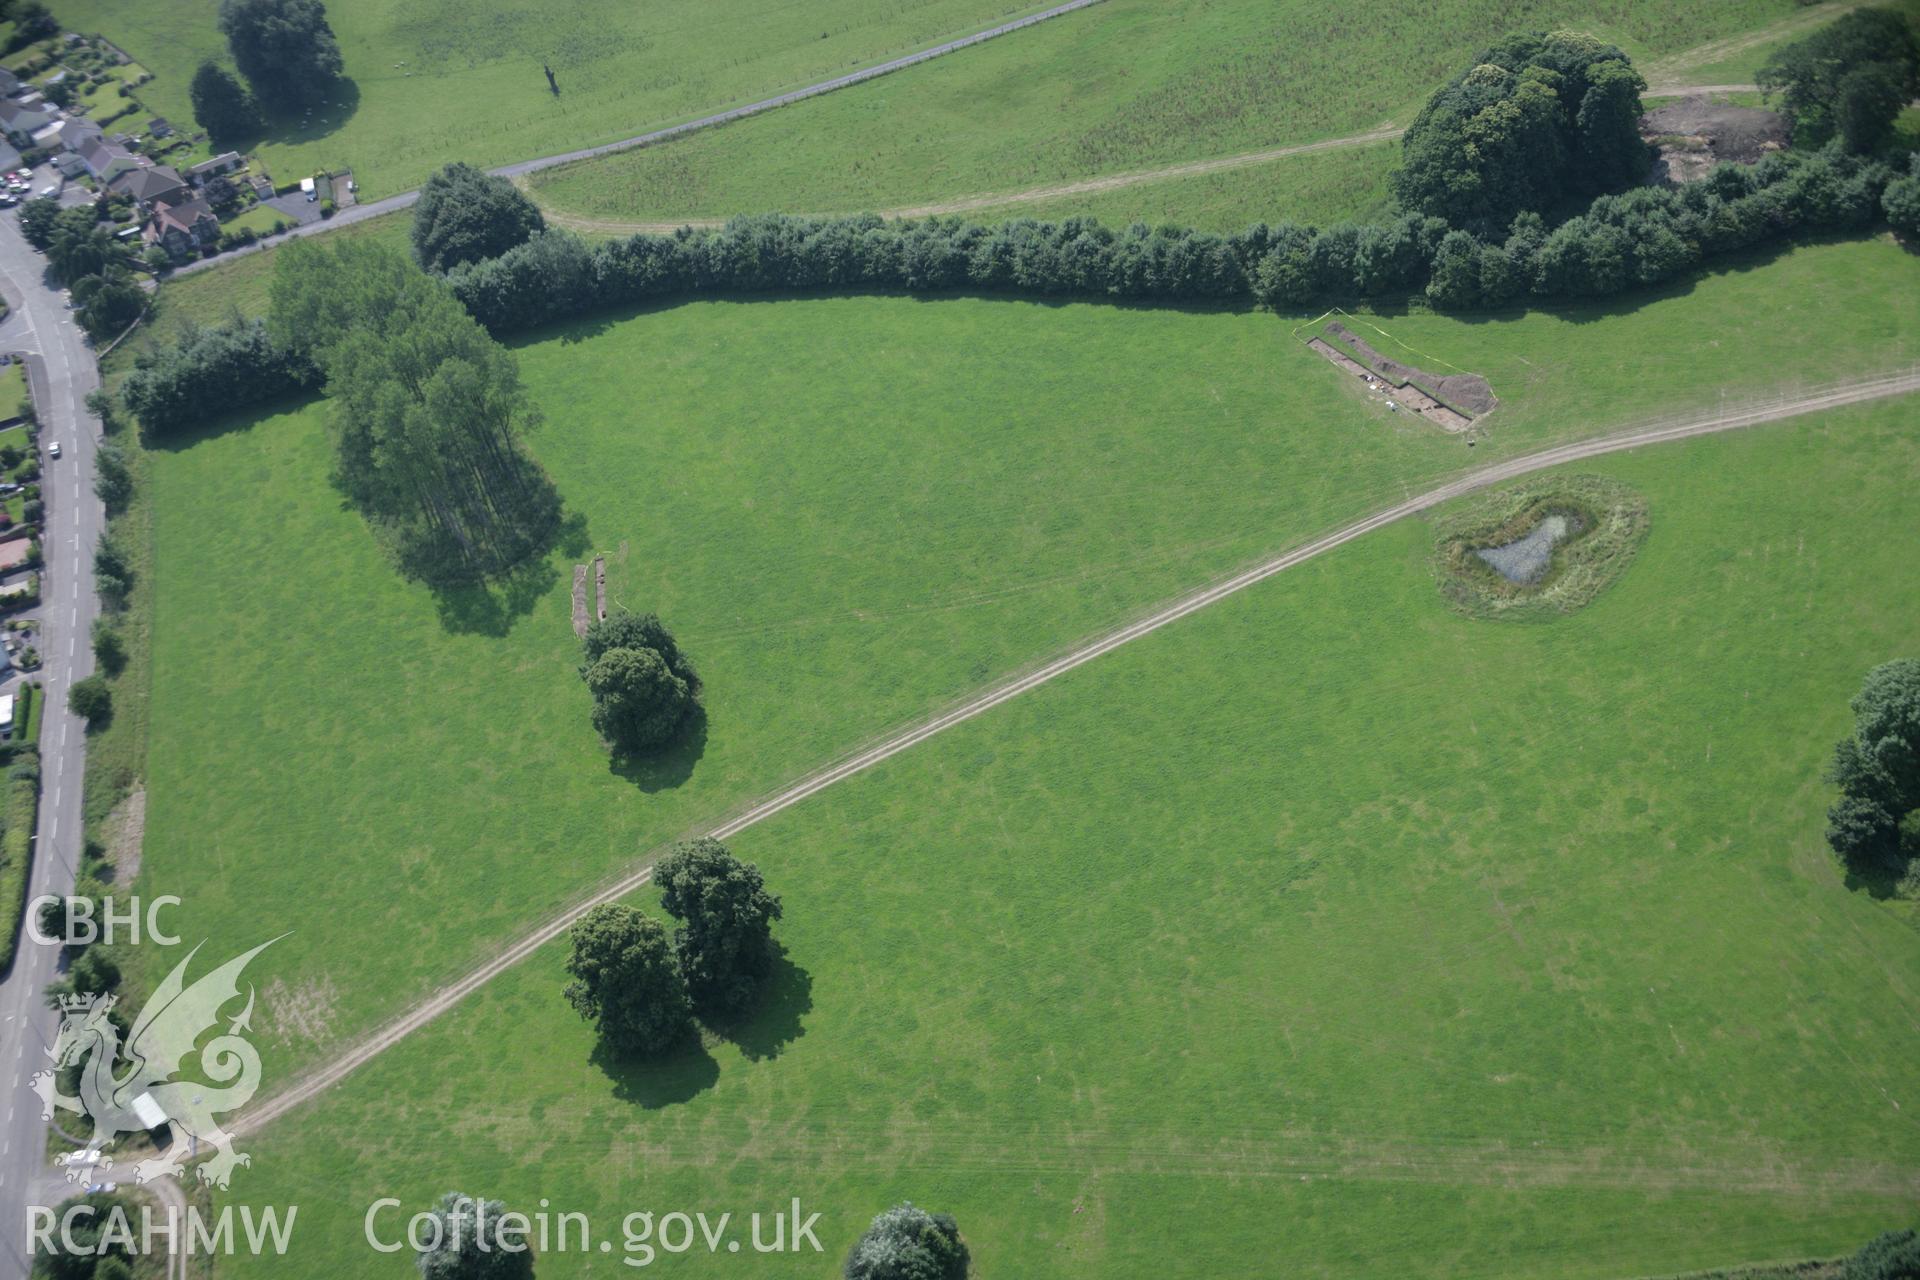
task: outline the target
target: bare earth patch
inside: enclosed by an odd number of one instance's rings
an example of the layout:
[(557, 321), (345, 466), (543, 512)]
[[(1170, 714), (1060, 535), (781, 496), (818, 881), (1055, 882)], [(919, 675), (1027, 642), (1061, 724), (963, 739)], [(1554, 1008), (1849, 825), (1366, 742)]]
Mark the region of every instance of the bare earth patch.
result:
[(282, 1046), (298, 1043), (325, 1044), (333, 1021), (338, 997), (337, 989), (330, 979), (322, 977), (293, 988), (277, 977), (262, 993), (261, 1003), (266, 1031)]
[(115, 879), (122, 883), (130, 882), (139, 872), (145, 821), (145, 788), (136, 788), (110, 814), (106, 825), (107, 843), (107, 857), (115, 869)]
[(1787, 119), (1778, 112), (1717, 102), (1704, 95), (1695, 95), (1645, 114), (1640, 121), (1641, 136), (1660, 150), (1649, 176), (1650, 183), (1678, 184), (1699, 179), (1722, 161), (1753, 163), (1772, 151), (1782, 150), (1791, 138)]
[(1308, 347), (1346, 373), (1359, 378), (1392, 409), (1405, 409), (1453, 434), (1467, 430), (1475, 419), (1492, 410), (1498, 403), (1485, 377), (1461, 372), (1439, 376), (1386, 356), (1338, 321), (1326, 322), (1319, 335), (1306, 340)]

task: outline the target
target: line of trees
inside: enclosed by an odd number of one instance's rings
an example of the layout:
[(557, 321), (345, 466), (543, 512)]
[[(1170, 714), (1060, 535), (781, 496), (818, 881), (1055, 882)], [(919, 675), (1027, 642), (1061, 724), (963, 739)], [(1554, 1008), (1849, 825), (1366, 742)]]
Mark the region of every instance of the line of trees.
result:
[[(1502, 238), (1476, 235), (1431, 215), (1407, 214), (1386, 223), (1321, 227), (1263, 223), (1231, 235), (1139, 224), (1118, 231), (1086, 219), (981, 226), (954, 219), (890, 223), (873, 214), (827, 219), (766, 215), (737, 218), (721, 227), (588, 243), (567, 231), (547, 229), (495, 258), (459, 264), (444, 276), (454, 298), (494, 336), (514, 333), (596, 310), (705, 294), (881, 289), (921, 293), (978, 292), (1307, 308), (1342, 299), (1421, 296), (1442, 309), (1492, 308), (1534, 298), (1599, 297), (1675, 279), (1717, 257), (1792, 237), (1862, 230), (1884, 217), (1905, 235), (1920, 236), (1920, 167), (1901, 173), (1884, 161), (1853, 155), (1835, 144), (1813, 153), (1778, 153), (1754, 165), (1722, 164), (1699, 182), (1602, 196), (1556, 228), (1532, 210), (1517, 216)], [(126, 400), (147, 431), (166, 434), (194, 421), (309, 387), (317, 376), (301, 348), (261, 343), (257, 327), (240, 323), (189, 332), (174, 348), (140, 355)], [(317, 292), (338, 287), (316, 277)]]
[(592, 909), (573, 927), (565, 998), (581, 1016), (596, 1023), (604, 1044), (620, 1056), (650, 1056), (671, 1048), (688, 1034), (696, 1018), (723, 1024), (747, 1011), (763, 987), (773, 960), (771, 925), (783, 915), (779, 898), (767, 892), (758, 867), (738, 860), (717, 840), (705, 838), (676, 845), (655, 868), (654, 879), (663, 889), (662, 907), (682, 922), (670, 937), (662, 923), (633, 907), (613, 902)]
[(327, 247), (304, 241), (281, 249), (272, 283), (269, 337), (291, 359), (306, 359), (321, 370), (333, 409), (336, 482), (364, 513), (405, 574), (438, 585), (473, 582), (507, 573), (546, 547), (559, 526), (560, 500), (550, 480), (520, 442), (538, 417), (520, 382), (516, 359), (485, 333), (438, 280), (419, 271), (406, 257), (381, 244), (351, 241)]

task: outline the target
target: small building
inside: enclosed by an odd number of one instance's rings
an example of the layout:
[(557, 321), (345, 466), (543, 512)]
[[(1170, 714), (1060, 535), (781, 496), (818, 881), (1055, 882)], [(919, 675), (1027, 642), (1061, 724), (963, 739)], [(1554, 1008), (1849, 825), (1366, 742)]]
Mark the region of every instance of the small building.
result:
[(78, 154), (71, 152), (60, 152), (53, 156), (51, 163), (66, 179), (76, 179), (87, 172), (85, 164)]
[(176, 170), (164, 165), (143, 165), (116, 176), (107, 186), (110, 191), (129, 196), (142, 211), (150, 210), (157, 202), (176, 203), (189, 199), (187, 184)]
[(262, 201), (272, 199), (276, 193), (274, 186), (270, 178), (264, 175), (259, 175), (250, 179), (249, 184), (256, 197)]
[(189, 167), (186, 171), (187, 178), (194, 186), (200, 186), (209, 178), (244, 168), (246, 164), (245, 157), (238, 152), (230, 151), (216, 156), (211, 159)]
[(169, 1118), (164, 1109), (149, 1091), (132, 1098), (131, 1107), (137, 1121), (149, 1131), (160, 1129), (169, 1123)]
[(189, 257), (218, 240), (220, 232), (219, 220), (205, 200), (195, 198), (175, 204), (157, 202), (143, 233), (143, 240), (149, 244), (159, 244), (177, 258)]
[(14, 718), (15, 696), (11, 694), (0, 695), (0, 737), (10, 738), (14, 728)]
[(64, 122), (54, 122), (35, 130), (31, 135), (31, 146), (47, 150), (57, 150), (61, 147)]
[(154, 117), (147, 122), (147, 131), (154, 139), (163, 139), (173, 136), (176, 131), (169, 121), (163, 117)]
[(22, 82), (11, 70), (0, 66), (0, 96), (12, 96), (20, 91)]

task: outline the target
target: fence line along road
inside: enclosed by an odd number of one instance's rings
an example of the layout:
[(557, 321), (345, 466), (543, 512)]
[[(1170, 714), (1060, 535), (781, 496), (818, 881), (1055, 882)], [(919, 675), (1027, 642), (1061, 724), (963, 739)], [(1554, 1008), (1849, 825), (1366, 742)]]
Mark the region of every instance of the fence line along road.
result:
[[(1482, 467), (1188, 595), (1068, 653), (806, 777), (710, 830), (711, 837), (725, 840), (830, 787), (1131, 642), (1375, 530), (1477, 490), (1555, 466), (1646, 446), (1748, 427), (1823, 410), (1920, 391), (1920, 368), (1898, 374), (1855, 380), (1796, 395), (1721, 407), (1714, 413), (1657, 420), (1605, 435), (1557, 446)], [(652, 881), (651, 861), (551, 917), (477, 968), (448, 985), (338, 1057), (228, 1125), (237, 1136), (252, 1133), (313, 1098), (560, 935), (589, 910), (632, 893)]]
[[(512, 178), (579, 161), (656, 144), (871, 80), (1100, 3), (1102, 0), (1067, 0), (1066, 3), (907, 55), (734, 108), (622, 140), (497, 167), (488, 172)], [(174, 270), (173, 276), (190, 274), (281, 243), (292, 237), (314, 235), (409, 208), (420, 198), (418, 189), (342, 210), (333, 217), (295, 228), (282, 235), (207, 259), (200, 259)]]

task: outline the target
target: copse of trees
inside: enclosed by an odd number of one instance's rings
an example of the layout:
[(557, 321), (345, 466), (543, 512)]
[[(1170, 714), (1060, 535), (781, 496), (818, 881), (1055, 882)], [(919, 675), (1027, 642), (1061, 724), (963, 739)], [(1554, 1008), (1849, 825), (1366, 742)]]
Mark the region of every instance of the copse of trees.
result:
[(489, 174), (460, 161), (443, 166), (425, 182), (413, 214), (412, 243), (416, 260), (426, 270), (441, 271), (500, 255), (523, 243), (545, 228), (544, 218), (532, 200), (507, 179)]
[(1841, 1265), (1838, 1280), (1920, 1280), (1920, 1234), (1911, 1228), (1884, 1233), (1870, 1241)]
[(345, 64), (320, 0), (221, 0), (218, 23), (235, 63), (260, 102), (279, 112), (291, 112), (325, 100), (341, 78)]
[(1920, 45), (1904, 15), (1884, 8), (1851, 11), (1805, 38), (1778, 50), (1756, 73), (1756, 82), (1770, 98), (1777, 95), (1794, 122), (1796, 141), (1817, 144), (1836, 139), (1849, 151), (1863, 154), (1885, 143), (1902, 108), (1920, 91)]
[(609, 903), (591, 909), (573, 926), (567, 971), (571, 979), (562, 994), (582, 1017), (595, 1022), (603, 1042), (618, 1055), (652, 1056), (676, 1044), (690, 1029), (692, 1012), (686, 986), (667, 930), (656, 920), (625, 904)]
[(738, 861), (719, 840), (703, 838), (675, 845), (654, 869), (664, 910), (681, 921), (670, 939), (663, 925), (636, 909), (618, 904), (593, 908), (574, 926), (565, 997), (582, 1017), (595, 1021), (607, 1046), (620, 1055), (656, 1055), (679, 1041), (697, 1017), (722, 1024), (747, 1012), (765, 984), (773, 955), (771, 924), (782, 916), (781, 900), (767, 891), (758, 867)]
[(1637, 130), (1645, 82), (1622, 50), (1577, 32), (1513, 35), (1493, 46), (1430, 98), (1403, 137), (1403, 166), (1391, 176), (1392, 189), (1405, 210), (1443, 218), (1453, 227), (1480, 233), (1506, 228), (1519, 212), (1543, 211), (1637, 183), (1644, 175), (1651, 157)]
[(743, 1013), (758, 996), (768, 974), (773, 954), (770, 926), (783, 915), (779, 898), (767, 892), (758, 867), (736, 859), (719, 840), (703, 838), (677, 845), (657, 864), (653, 879), (663, 889), (662, 908), (683, 922), (675, 929), (674, 942), (693, 1005), (701, 1015), (725, 1020)]
[(96, 342), (117, 335), (141, 317), (146, 305), (146, 294), (127, 271), (117, 266), (108, 266), (99, 273), (82, 277), (74, 283), (71, 291), (82, 327)]
[(1827, 776), (1841, 791), (1828, 813), (1827, 841), (1850, 871), (1865, 876), (1897, 875), (1920, 850), (1920, 659), (1900, 659), (1872, 669), (1850, 706), (1855, 716), (1854, 731), (1837, 744)]
[(332, 247), (299, 242), (281, 249), (271, 287), (270, 338), (291, 357), (309, 359), (322, 371), (333, 408), (336, 484), (358, 505), (404, 574), (438, 585), (476, 582), (510, 572), (546, 546), (559, 523), (560, 501), (548, 477), (522, 446), (521, 435), (537, 421), (513, 356), (487, 335), (441, 283), (383, 244), (352, 241)]
[(311, 360), (272, 341), (263, 320), (238, 320), (222, 326), (190, 327), (171, 345), (139, 352), (122, 387), (122, 398), (150, 438), (162, 438), (237, 410), (318, 386), (321, 376)]
[(593, 698), (593, 724), (614, 750), (623, 754), (645, 753), (671, 741), (698, 709), (701, 684), (694, 667), (656, 615), (619, 610), (590, 624), (583, 640), (584, 660), (579, 671)]
[(250, 138), (260, 130), (262, 123), (258, 106), (252, 96), (234, 75), (211, 59), (199, 64), (190, 84), (189, 93), (195, 119), (218, 145)]
[(971, 1257), (952, 1215), (933, 1214), (906, 1201), (877, 1215), (849, 1254), (843, 1269), (844, 1280), (966, 1280)]

